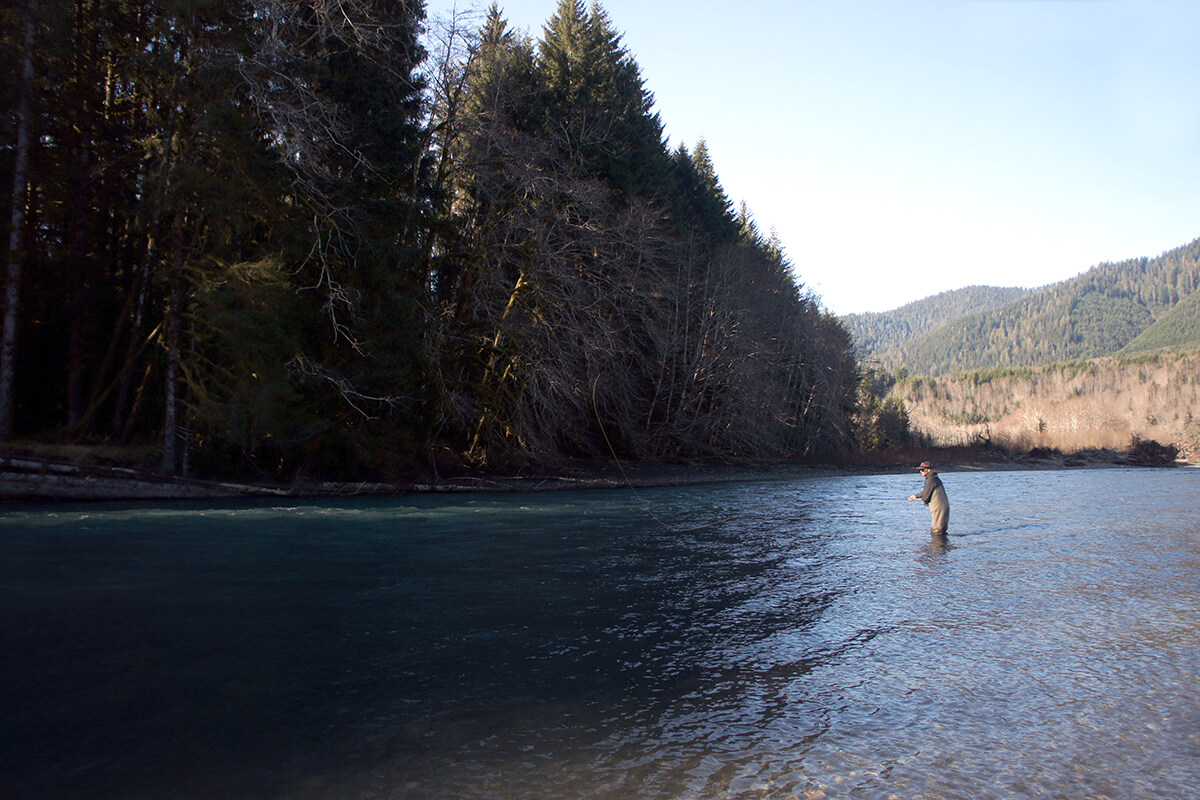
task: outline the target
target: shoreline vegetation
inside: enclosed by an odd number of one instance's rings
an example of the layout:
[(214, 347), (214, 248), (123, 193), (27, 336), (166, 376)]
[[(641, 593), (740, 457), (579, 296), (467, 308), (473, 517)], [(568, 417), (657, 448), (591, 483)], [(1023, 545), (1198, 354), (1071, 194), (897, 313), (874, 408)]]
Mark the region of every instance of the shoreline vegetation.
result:
[(295, 475), (396, 480), (441, 457), (497, 473), (512, 464), (562, 464), (573, 458), (779, 459), (793, 453), (832, 453), (851, 447), (859, 368), (848, 333), (807, 286), (776, 235), (759, 227), (749, 205), (727, 195), (705, 141), (671, 142), (636, 60), (602, 6), (562, 0), (536, 37), (511, 28), (499, 6), (427, 20), (421, 3), (254, 1), (161, 5), (134, 0), (115, 15), (78, 14), (52, 3), (23, 3), (27, 44), (0, 49), (26, 111), (0, 132), (0, 150), (27, 157), (29, 171), (0, 212), (13, 211), (3, 340), (0, 344), (0, 441), (157, 443), (157, 473), (251, 477), (289, 485)]
[(707, 463), (625, 462), (601, 458), (517, 473), (465, 472), (442, 475), (424, 472), (392, 482), (295, 480), (290, 483), (249, 480), (167, 476), (137, 462), (113, 463), (120, 460), (103, 451), (73, 448), (72, 457), (53, 456), (36, 448), (7, 447), (0, 455), (0, 500), (2, 504), (163, 500), (215, 500), (231, 498), (294, 498), (394, 496), (468, 492), (472, 493), (557, 490), (643, 488), (754, 481), (780, 481), (835, 474), (886, 474), (910, 471), (916, 463), (928, 459), (946, 472), (1107, 468), (1123, 466), (1157, 467), (1200, 466), (1197, 462), (1179, 458), (1174, 450), (1151, 442), (1134, 442), (1124, 450), (1093, 448), (1070, 453), (1039, 448), (1026, 452), (1013, 452), (992, 447), (910, 448), (852, 454), (823, 462), (790, 460)]

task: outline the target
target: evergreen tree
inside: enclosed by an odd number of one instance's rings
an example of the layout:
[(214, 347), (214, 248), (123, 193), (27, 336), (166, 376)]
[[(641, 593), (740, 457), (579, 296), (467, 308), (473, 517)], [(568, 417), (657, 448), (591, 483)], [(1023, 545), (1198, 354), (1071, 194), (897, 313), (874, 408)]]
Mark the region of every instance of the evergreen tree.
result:
[(799, 292), (777, 239), (767, 242), (735, 216), (703, 142), (668, 157), (638, 71), (600, 7), (561, 2), (533, 56), (525, 40), (510, 36), (497, 9), (488, 14), (472, 72), (469, 131), (456, 197), (464, 238), (446, 247), (438, 289), (454, 288), (454, 303), (444, 305), (446, 357), (439, 372), (445, 385), (446, 430), (471, 457), (487, 461), (580, 454), (603, 455), (611, 445), (631, 457), (698, 456), (809, 453), (848, 441), (855, 377), (844, 331)]
[[(368, 458), (354, 441), (389, 447), (397, 441), (370, 429), (373, 417), (401, 408), (418, 421), (421, 413), (424, 269), (422, 257), (430, 198), (419, 128), (425, 92), (414, 74), (423, 54), (418, 42), (420, 6), (376, 0), (331, 3), (326, 0), (78, 0), (49, 6), (40, 16), (29, 127), (41, 148), (28, 173), (28, 199), (11, 207), (30, 210), (22, 261), (36, 265), (15, 308), (23, 329), (15, 372), (16, 432), (56, 431), (72, 437), (161, 438), (164, 470), (181, 469), (191, 446), (226, 459), (231, 409), (254, 407), (255, 391), (295, 399), (256, 417), (254, 433), (233, 435), (242, 453), (255, 451), (254, 439), (287, 443), (259, 460), (270, 472), (289, 468), (277, 455), (283, 446), (319, 464), (331, 449)], [(266, 302), (280, 308), (282, 325), (246, 324)], [(15, 143), (16, 126), (2, 129), (6, 145)]]
[(426, 411), (424, 353), (427, 230), (431, 227), (432, 184), (420, 120), (424, 112), (424, 84), (415, 73), (425, 54), (417, 38), (423, 13), (419, 5), (375, 0), (333, 4), (320, 0), (259, 0), (257, 40), (264, 46), (246, 76), (248, 86), (273, 138), (277, 155), (293, 174), (287, 200), (296, 209), (283, 258), (294, 265), (300, 296), (312, 301), (311, 311), (325, 318), (324, 332), (307, 330), (288, 365), (290, 380), (323, 424), (310, 429), (299, 466), (309, 471), (394, 468), (413, 457)]
[(665, 168), (666, 158), (660, 119), (652, 110), (653, 98), (644, 86), (638, 65), (624, 48), (605, 11), (597, 4), (587, 11), (581, 0), (561, 0), (557, 11), (544, 28), (544, 36), (538, 47), (538, 65), (545, 87), (543, 132), (557, 141), (570, 164), (583, 165), (589, 174), (604, 178), (619, 197), (652, 191)]
[(691, 229), (712, 243), (735, 241), (741, 234), (741, 226), (733, 213), (733, 206), (720, 183), (705, 141), (701, 138), (692, 150), (681, 144), (672, 155), (671, 186), (670, 198), (676, 227), (680, 232)]

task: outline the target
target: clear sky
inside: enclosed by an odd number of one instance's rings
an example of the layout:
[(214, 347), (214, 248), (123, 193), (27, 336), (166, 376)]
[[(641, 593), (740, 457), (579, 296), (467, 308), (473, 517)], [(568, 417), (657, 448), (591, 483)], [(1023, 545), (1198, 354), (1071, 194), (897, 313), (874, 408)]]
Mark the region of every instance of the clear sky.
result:
[[(735, 205), (746, 202), (764, 234), (776, 229), (801, 281), (835, 314), (888, 310), (941, 291), (975, 285), (1034, 287), (1071, 277), (1098, 263), (1162, 253), (1200, 237), (1200, 6), (1196, 0), (771, 0), (660, 2), (653, 0), (608, 0), (600, 3), (641, 69), (672, 146), (705, 140), (723, 186)], [(499, 3), (511, 25), (538, 38), (559, 0), (509, 0)], [(427, 0), (429, 17), (487, 4), (484, 0)]]

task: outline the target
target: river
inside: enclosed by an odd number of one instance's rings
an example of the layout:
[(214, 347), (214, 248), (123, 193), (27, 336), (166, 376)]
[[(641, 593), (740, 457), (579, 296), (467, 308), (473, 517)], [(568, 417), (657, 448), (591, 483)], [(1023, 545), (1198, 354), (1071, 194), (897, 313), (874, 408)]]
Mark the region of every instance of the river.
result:
[(1200, 774), (1200, 469), (944, 472), (953, 509), (946, 543), (931, 540), (927, 510), (902, 499), (921, 487), (918, 475), (846, 476), (639, 490), (428, 496), (342, 501), (91, 505), (0, 508), (0, 798), (146, 798), (587, 800), (749, 798), (1196, 798)]

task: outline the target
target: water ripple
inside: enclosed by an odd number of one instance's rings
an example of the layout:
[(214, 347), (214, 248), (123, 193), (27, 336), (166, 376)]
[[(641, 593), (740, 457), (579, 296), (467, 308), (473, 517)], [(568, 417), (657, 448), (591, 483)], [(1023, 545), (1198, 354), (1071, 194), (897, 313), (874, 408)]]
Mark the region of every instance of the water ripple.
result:
[(22, 658), (2, 662), (0, 787), (17, 796), (339, 798), (581, 798), (806, 798), (1191, 798), (1200, 778), (1200, 543), (1200, 470), (944, 474), (953, 505), (951, 537), (931, 542), (926, 512), (900, 499), (916, 489), (913, 476), (854, 476), (660, 490), (277, 504), (109, 506), (0, 513), (4, 640)]

